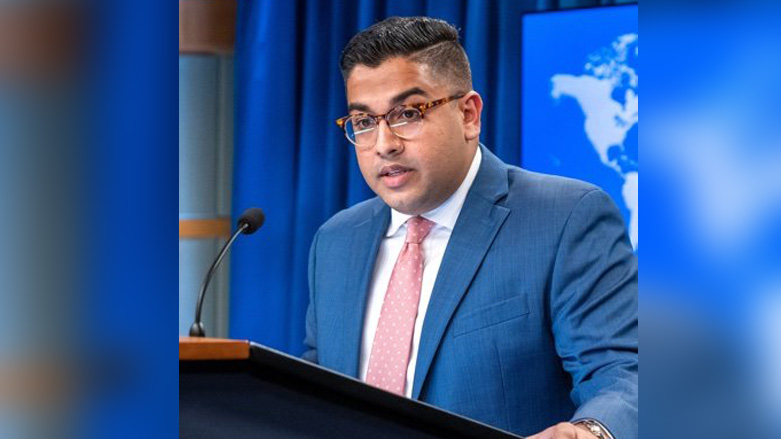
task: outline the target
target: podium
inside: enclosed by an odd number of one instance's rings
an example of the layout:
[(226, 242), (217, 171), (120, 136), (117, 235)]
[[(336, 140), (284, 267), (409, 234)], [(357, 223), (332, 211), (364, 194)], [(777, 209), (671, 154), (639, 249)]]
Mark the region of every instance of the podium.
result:
[(355, 438), (390, 439), (474, 438), (519, 439), (515, 435), (417, 401), (389, 393), (367, 385), (360, 381), (251, 342), (221, 339), (179, 337), (179, 430), (181, 438), (269, 438), (278, 439), (330, 438), (351, 439)]

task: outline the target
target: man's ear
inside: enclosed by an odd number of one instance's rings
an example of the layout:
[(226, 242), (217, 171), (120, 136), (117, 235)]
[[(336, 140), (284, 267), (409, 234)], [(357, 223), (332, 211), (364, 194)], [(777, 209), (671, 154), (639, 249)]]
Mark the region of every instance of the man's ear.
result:
[(465, 140), (470, 141), (479, 138), (481, 127), (481, 115), (483, 104), (481, 96), (476, 91), (470, 91), (466, 96), (462, 98), (462, 103), (463, 123)]

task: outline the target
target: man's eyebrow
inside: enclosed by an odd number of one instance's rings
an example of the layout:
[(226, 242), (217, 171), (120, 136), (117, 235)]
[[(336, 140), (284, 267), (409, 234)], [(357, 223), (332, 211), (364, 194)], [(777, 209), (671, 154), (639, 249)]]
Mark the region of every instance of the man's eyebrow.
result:
[(397, 95), (391, 99), (391, 106), (395, 106), (399, 104), (409, 97), (415, 95), (429, 96), (425, 91), (418, 87), (414, 87), (407, 90)]
[(348, 112), (352, 112), (354, 110), (366, 113), (370, 113), (371, 111), (369, 107), (367, 105), (359, 103), (350, 103), (348, 107)]
[(398, 94), (391, 99), (391, 106), (395, 106), (401, 103), (406, 99), (411, 96), (418, 95), (425, 96), (429, 95), (422, 88), (418, 87), (413, 87), (410, 89), (402, 92)]
[[(391, 107), (394, 107), (402, 102), (406, 99), (411, 96), (416, 95), (428, 96), (428, 94), (422, 89), (418, 87), (413, 87), (398, 94), (391, 99), (390, 102)], [(367, 105), (360, 103), (350, 103), (348, 106), (348, 112), (357, 111), (367, 113), (371, 113), (371, 109)]]

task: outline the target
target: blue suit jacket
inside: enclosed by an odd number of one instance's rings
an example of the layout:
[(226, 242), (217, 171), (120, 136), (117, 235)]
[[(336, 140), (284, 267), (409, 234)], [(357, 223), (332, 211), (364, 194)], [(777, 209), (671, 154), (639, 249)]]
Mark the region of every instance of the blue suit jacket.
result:
[[(608, 195), (594, 186), (574, 180), (532, 173), (505, 164), (483, 147), (483, 160), (453, 231), (436, 280), (422, 330), (412, 397), (503, 429), (523, 435), (532, 434), (557, 423), (584, 417), (599, 419), (618, 439), (637, 438), (638, 370), (637, 260), (627, 239), (623, 219)], [(349, 376), (357, 377), (366, 298), (379, 245), (389, 223), (390, 209), (377, 197), (336, 214), (318, 230), (312, 245), (309, 268), (310, 304), (307, 313), (306, 359)]]

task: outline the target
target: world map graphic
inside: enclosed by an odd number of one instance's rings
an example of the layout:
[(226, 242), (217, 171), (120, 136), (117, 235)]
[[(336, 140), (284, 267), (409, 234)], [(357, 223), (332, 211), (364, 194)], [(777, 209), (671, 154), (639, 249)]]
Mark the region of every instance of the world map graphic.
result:
[[(634, 248), (638, 247), (638, 173), (636, 128), (638, 121), (638, 74), (635, 66), (638, 58), (638, 34), (626, 34), (618, 37), (610, 47), (602, 48), (589, 56), (584, 65), (584, 73), (579, 75), (564, 73), (554, 74), (551, 79), (551, 97), (557, 100), (568, 98), (575, 99), (583, 114), (583, 128), (590, 145), (597, 154), (601, 164), (615, 171), (622, 178), (621, 198), (629, 214), (628, 226), (630, 239)], [(626, 142), (630, 131), (634, 137), (633, 142)]]

